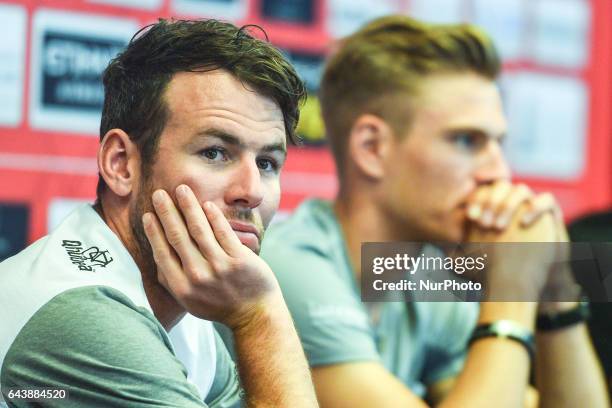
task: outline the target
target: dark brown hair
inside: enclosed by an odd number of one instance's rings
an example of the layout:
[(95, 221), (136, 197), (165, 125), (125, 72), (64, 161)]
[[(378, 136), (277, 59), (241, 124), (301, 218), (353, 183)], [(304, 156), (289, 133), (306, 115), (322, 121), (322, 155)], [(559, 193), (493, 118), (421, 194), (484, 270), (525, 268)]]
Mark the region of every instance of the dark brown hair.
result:
[(341, 40), (339, 47), (327, 62), (320, 87), (321, 107), (328, 137), (336, 162), (338, 171), (341, 176), (344, 165), (348, 135), (355, 120), (364, 113), (375, 114), (386, 120), (399, 135), (405, 133), (410, 123), (410, 99), (417, 94), (420, 80), (429, 75), (443, 73), (474, 72), (492, 80), (500, 73), (500, 60), (492, 41), (485, 33), (473, 26), (465, 24), (455, 25), (436, 25), (423, 23), (406, 16), (389, 16), (374, 20), (349, 37)]
[[(143, 174), (147, 174), (154, 160), (160, 136), (170, 115), (164, 99), (164, 92), (175, 73), (186, 71), (209, 71), (219, 69), (226, 70), (244, 83), (263, 95), (271, 98), (277, 103), (283, 114), (286, 133), (289, 142), (297, 143), (295, 130), (299, 117), (299, 105), (305, 97), (305, 89), (303, 83), (285, 57), (268, 42), (256, 38), (248, 31), (254, 28), (266, 33), (258, 26), (246, 26), (239, 28), (229, 23), (213, 20), (160, 20), (156, 23), (145, 27), (135, 34), (125, 50), (112, 60), (103, 73), (103, 80), (105, 95), (100, 130), (101, 140), (110, 129), (119, 128), (125, 131), (137, 146), (142, 158)], [(100, 175), (97, 191), (98, 198), (106, 185)]]

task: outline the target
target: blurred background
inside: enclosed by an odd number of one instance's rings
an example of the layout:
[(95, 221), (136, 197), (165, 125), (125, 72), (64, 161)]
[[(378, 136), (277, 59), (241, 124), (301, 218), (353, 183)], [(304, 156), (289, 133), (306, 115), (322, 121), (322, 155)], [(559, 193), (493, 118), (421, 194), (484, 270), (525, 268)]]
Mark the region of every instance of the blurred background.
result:
[(612, 206), (611, 116), (612, 40), (612, 0), (185, 0), (0, 0), (0, 261), (47, 233), (78, 203), (94, 200), (97, 175), (95, 156), (98, 143), (98, 131), (103, 92), (99, 76), (106, 65), (140, 27), (162, 17), (196, 18), (213, 17), (241, 24), (258, 24), (265, 29), (271, 42), (284, 50), (306, 82), (310, 95), (298, 127), (306, 146), (291, 149), (282, 180), (281, 216), (290, 212), (300, 201), (309, 196), (333, 197), (337, 186), (332, 159), (326, 148), (316, 93), (326, 52), (335, 39), (350, 33), (371, 18), (392, 13), (405, 13), (430, 22), (470, 22), (482, 26), (493, 36), (504, 59), (504, 75), (500, 81), (510, 126), (505, 148), (517, 180), (524, 181), (538, 191), (552, 191), (561, 202), (568, 222)]

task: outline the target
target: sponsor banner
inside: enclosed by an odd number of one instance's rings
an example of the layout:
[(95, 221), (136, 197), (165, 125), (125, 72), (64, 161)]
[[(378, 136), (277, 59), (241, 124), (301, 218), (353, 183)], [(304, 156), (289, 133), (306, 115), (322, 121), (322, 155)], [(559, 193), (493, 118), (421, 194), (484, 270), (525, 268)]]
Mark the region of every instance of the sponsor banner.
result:
[(509, 125), (508, 136), (504, 142), (504, 149), (511, 167), (517, 175), (565, 180), (572, 180), (580, 177), (584, 169), (586, 153), (587, 117), (589, 106), (588, 88), (581, 80), (571, 77), (530, 73), (505, 76), (502, 85)]
[(591, 9), (589, 3), (584, 0), (568, 0), (564, 1), (552, 0), (539, 0), (534, 3), (534, 26), (532, 46), (532, 58), (539, 63), (567, 68), (579, 69), (587, 65), (590, 48), (589, 36), (591, 21)]
[(345, 36), (351, 34), (363, 25), (373, 19), (381, 16), (404, 12), (403, 1), (397, 0), (381, 0), (374, 2), (358, 2), (351, 0), (329, 0), (328, 5), (326, 27), (327, 31), (331, 36), (336, 38)]
[(299, 76), (301, 77), (310, 93), (314, 93), (319, 89), (319, 85), (321, 80), (324, 60), (324, 56), (320, 54), (315, 54), (292, 51), (285, 51), (285, 53), (292, 64), (295, 68)]
[(410, 6), (409, 15), (417, 19), (433, 23), (447, 24), (450, 23), (457, 23), (465, 20), (464, 9), (464, 0), (410, 0)]
[(325, 141), (325, 130), (321, 115), (319, 100), (317, 94), (322, 74), (324, 58), (322, 55), (289, 51), (285, 52), (298, 74), (304, 81), (308, 91), (308, 96), (305, 104), (301, 107), (300, 118), (297, 129), (304, 145), (322, 145)]
[(612, 301), (612, 243), (569, 243), (549, 242), (545, 243), (529, 242), (497, 243), (443, 243), (393, 242), (389, 243), (363, 243), (361, 250), (361, 280), (363, 301), (520, 301), (540, 302), (557, 301), (576, 301), (585, 295), (594, 302)]
[(17, 126), (20, 122), (23, 115), (22, 111), (24, 87), (27, 12), (22, 6), (0, 4), (0, 62), (0, 108), (0, 126)]
[(197, 17), (203, 17), (216, 18), (235, 21), (245, 19), (248, 13), (249, 0), (173, 0), (171, 4), (173, 11), (179, 13)]
[(100, 115), (104, 97), (101, 75), (111, 59), (121, 51), (138, 29), (136, 21), (92, 15), (41, 9), (34, 16), (32, 39), (30, 117), (32, 128), (82, 133), (97, 135), (99, 131)]
[(483, 28), (493, 39), (496, 46), (504, 60), (518, 59), (523, 57), (525, 47), (524, 42), (527, 23), (527, 11), (525, 0), (496, 0), (492, 2), (489, 0), (474, 0), (473, 7), (473, 22)]
[(311, 24), (314, 20), (314, 0), (261, 0), (261, 13), (263, 18), (267, 20), (274, 20), (302, 24)]
[(24, 248), (28, 242), (27, 237), (29, 222), (29, 207), (22, 204), (4, 203), (0, 203), (0, 262), (7, 258), (16, 254)]
[(156, 10), (162, 6), (162, 0), (88, 0), (88, 2), (93, 3), (106, 4), (118, 6), (123, 7), (127, 7), (140, 9), (147, 10)]

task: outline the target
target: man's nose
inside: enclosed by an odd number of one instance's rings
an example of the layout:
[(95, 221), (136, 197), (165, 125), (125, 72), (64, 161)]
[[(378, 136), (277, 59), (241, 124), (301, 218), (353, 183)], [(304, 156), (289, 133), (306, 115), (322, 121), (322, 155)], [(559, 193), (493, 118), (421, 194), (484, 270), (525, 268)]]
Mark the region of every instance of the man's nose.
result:
[(510, 168), (504, 154), (501, 146), (499, 142), (495, 140), (491, 140), (488, 144), (486, 150), (482, 152), (475, 175), (475, 178), (478, 184), (487, 184), (502, 180), (509, 180), (511, 175)]
[(263, 199), (263, 188), (260, 171), (255, 159), (246, 157), (241, 160), (233, 173), (230, 177), (229, 184), (225, 193), (225, 198), (226, 204), (233, 206), (241, 206), (247, 208), (254, 208), (260, 205)]

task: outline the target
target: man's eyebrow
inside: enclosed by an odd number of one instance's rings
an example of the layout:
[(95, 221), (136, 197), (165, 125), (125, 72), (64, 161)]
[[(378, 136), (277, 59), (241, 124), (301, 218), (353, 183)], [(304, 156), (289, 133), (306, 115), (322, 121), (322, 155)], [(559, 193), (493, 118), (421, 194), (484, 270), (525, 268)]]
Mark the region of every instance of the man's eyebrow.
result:
[(242, 144), (238, 137), (226, 132), (219, 129), (213, 128), (202, 130), (197, 133), (197, 136), (205, 138), (208, 137), (214, 137), (220, 139), (227, 144), (240, 146)]
[[(242, 148), (247, 148), (246, 144), (241, 141), (238, 137), (232, 134), (217, 128), (209, 128), (198, 132), (198, 136), (203, 137), (212, 137), (220, 139), (227, 144), (236, 146)], [(282, 142), (265, 145), (258, 150), (267, 153), (279, 152), (285, 156), (286, 156), (287, 152), (286, 146)]]
[(285, 156), (287, 155), (287, 151), (286, 146), (282, 143), (274, 143), (276, 144), (271, 144), (264, 146), (261, 150), (262, 152), (271, 153), (278, 152)]
[(455, 127), (451, 127), (446, 130), (445, 133), (450, 135), (454, 134), (463, 133), (468, 133), (475, 136), (482, 137), (488, 139), (495, 139), (501, 142), (506, 138), (507, 134), (506, 132), (498, 133), (490, 133), (480, 128), (467, 126), (466, 127), (462, 126)]

